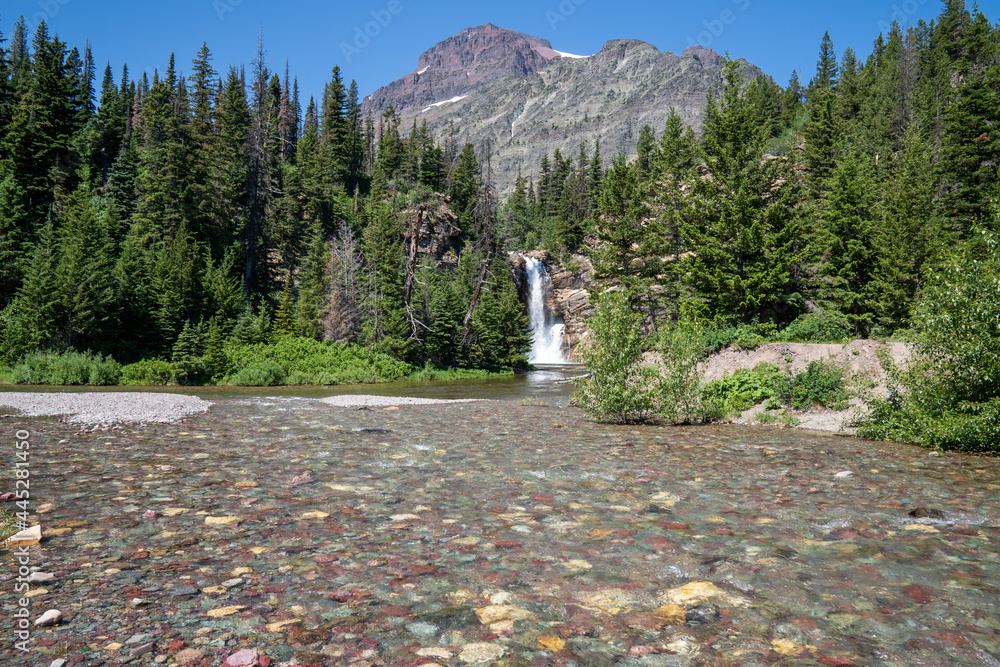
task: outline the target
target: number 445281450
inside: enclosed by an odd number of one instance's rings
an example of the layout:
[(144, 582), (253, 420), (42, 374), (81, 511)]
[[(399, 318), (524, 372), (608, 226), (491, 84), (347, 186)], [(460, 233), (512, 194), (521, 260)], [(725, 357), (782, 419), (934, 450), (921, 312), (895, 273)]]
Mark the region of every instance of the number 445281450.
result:
[(25, 431), (17, 431), (15, 446), (16, 450), (15, 475), (16, 479), (15, 486), (16, 506), (20, 510), (16, 515), (19, 524), (28, 521), (28, 510), (30, 495), (30, 472), (28, 468), (30, 452), (29, 433)]

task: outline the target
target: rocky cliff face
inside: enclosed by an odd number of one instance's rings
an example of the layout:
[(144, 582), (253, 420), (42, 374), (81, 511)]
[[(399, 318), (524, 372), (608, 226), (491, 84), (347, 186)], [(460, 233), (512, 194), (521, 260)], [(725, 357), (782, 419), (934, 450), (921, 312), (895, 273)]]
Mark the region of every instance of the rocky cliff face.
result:
[[(581, 142), (587, 142), (590, 152), (599, 138), (606, 164), (620, 149), (634, 155), (636, 142), (644, 124), (661, 133), (671, 106), (689, 127), (700, 128), (708, 94), (721, 86), (721, 56), (700, 46), (687, 49), (682, 56), (662, 52), (647, 43), (634, 40), (612, 40), (597, 55), (576, 58), (555, 51), (547, 41), (488, 25), (469, 29), (433, 47), (419, 58), (417, 71), (379, 90), (364, 101), (363, 110), (377, 115), (390, 104), (401, 114), (404, 131), (415, 118), (418, 124), (426, 121), (434, 136), (443, 138), (451, 120), (460, 133), (457, 140), (478, 145), (487, 138), (492, 141), (495, 177), (502, 193), (510, 190), (519, 170), (526, 176), (537, 170), (541, 156), (558, 148), (566, 156), (576, 156)], [(747, 64), (744, 74), (755, 77), (761, 70)]]

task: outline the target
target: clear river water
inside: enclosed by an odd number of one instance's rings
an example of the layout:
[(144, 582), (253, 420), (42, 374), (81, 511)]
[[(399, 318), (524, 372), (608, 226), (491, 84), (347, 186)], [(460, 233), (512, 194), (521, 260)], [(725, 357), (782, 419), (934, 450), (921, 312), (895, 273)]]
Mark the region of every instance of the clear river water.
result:
[[(1000, 666), (1000, 459), (774, 428), (723, 426), (669, 428), (599, 425), (568, 404), (572, 367), (502, 380), (324, 389), (193, 390), (216, 405), (208, 412), (174, 424), (91, 429), (57, 420), (5, 416), (0, 423), (8, 442), (21, 428), (30, 432), (32, 511), (46, 538), (31, 550), (31, 565), (56, 576), (29, 599), (33, 619), (49, 608), (64, 613), (60, 626), (32, 629), (29, 653), (12, 649), (18, 604), (15, 555), (0, 551), (0, 663), (41, 666), (63, 658), (71, 665), (221, 664), (242, 649), (258, 651), (260, 665), (427, 665), (590, 666), (783, 665)], [(331, 407), (314, 399), (336, 393), (388, 393), (423, 397), (491, 399), (476, 403), (363, 409)], [(14, 487), (13, 449), (8, 446), (0, 487)]]

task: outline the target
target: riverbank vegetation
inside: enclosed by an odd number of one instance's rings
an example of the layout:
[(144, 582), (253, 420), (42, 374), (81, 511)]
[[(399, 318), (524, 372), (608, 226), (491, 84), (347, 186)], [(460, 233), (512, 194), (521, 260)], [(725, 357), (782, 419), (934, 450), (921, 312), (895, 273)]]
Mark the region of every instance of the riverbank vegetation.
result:
[[(692, 134), (672, 115), (659, 139), (654, 128), (644, 127), (634, 161), (620, 155), (604, 175), (591, 233), (597, 301), (611, 289), (623, 294), (630, 312), (617, 315), (628, 329), (641, 322), (649, 338), (628, 340), (632, 360), (656, 348), (657, 335), (688, 319), (709, 328), (706, 352), (734, 345), (751, 348), (770, 340), (841, 341), (852, 338), (893, 338), (914, 342), (914, 364), (896, 371), (888, 399), (875, 400), (863, 433), (944, 448), (1000, 449), (1000, 347), (996, 344), (1000, 315), (994, 265), (1000, 149), (1000, 32), (979, 10), (948, 0), (936, 22), (905, 28), (897, 24), (878, 38), (865, 62), (849, 49), (838, 59), (829, 34), (823, 38), (815, 75), (805, 88), (795, 74), (783, 91), (765, 76), (747, 77), (743, 63), (726, 59), (721, 90), (709, 103), (700, 137)], [(833, 370), (817, 365), (794, 377), (772, 367), (746, 371), (701, 388), (702, 419), (752, 406), (754, 398), (788, 406), (840, 404), (847, 398)], [(560, 209), (544, 203), (550, 192), (544, 182), (527, 196), (551, 230), (549, 243), (571, 251), (578, 236), (559, 234)], [(643, 406), (641, 374), (620, 376), (626, 385), (601, 391), (623, 405)], [(608, 355), (611, 341), (596, 335), (587, 354), (598, 361)], [(616, 420), (598, 399), (584, 400), (598, 419)], [(607, 313), (599, 308), (592, 322), (597, 328), (615, 328)], [(626, 421), (656, 416), (634, 409)]]

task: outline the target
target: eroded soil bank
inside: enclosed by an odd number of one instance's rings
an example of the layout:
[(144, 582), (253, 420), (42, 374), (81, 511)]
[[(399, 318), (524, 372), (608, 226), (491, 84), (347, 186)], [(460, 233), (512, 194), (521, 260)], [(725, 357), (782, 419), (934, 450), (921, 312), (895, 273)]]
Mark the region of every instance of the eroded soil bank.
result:
[[(1000, 665), (1000, 460), (793, 431), (732, 426), (671, 428), (595, 426), (581, 411), (498, 402), (378, 407), (332, 407), (312, 398), (222, 398), (208, 411), (175, 423), (94, 431), (51, 419), (3, 418), (0, 429), (31, 434), (31, 514), (43, 526), (44, 542), (30, 548), (30, 564), (53, 579), (32, 584), (31, 619), (55, 608), (64, 614), (60, 625), (32, 629), (29, 653), (12, 650), (18, 602), (14, 554), (0, 556), (0, 633), (6, 665), (44, 665), (60, 658), (81, 665), (221, 664), (229, 657), (286, 665), (831, 665)], [(0, 492), (15, 485), (12, 460), (0, 479)]]

